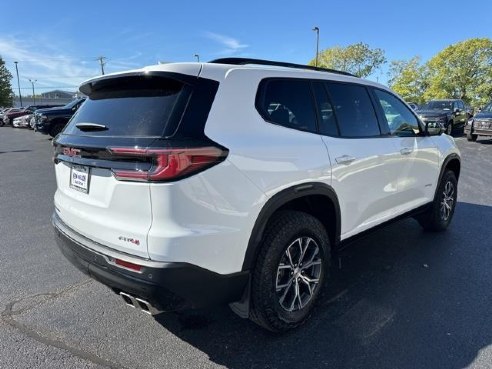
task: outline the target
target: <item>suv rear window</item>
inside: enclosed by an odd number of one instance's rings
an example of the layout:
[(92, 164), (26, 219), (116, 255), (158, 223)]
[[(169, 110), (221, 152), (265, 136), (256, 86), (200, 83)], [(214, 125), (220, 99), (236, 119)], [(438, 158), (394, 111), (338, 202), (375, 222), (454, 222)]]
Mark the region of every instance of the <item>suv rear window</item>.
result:
[[(175, 130), (183, 113), (185, 102), (189, 97), (190, 89), (181, 82), (168, 78), (158, 77), (133, 76), (109, 79), (101, 81), (89, 95), (85, 102), (73, 117), (64, 133), (73, 135), (96, 136), (122, 136), (145, 137), (159, 137), (171, 135)], [(90, 123), (103, 125), (108, 129), (102, 130), (81, 130), (75, 126), (80, 123)]]

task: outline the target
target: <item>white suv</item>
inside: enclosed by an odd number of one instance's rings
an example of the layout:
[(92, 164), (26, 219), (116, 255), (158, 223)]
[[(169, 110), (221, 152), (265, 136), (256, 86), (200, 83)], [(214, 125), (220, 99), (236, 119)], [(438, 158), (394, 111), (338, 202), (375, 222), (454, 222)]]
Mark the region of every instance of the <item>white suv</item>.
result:
[(330, 254), (352, 238), (403, 216), (414, 216), (426, 230), (445, 230), (451, 221), (456, 203), (460, 161), (459, 152), (452, 138), (430, 124), (424, 125), (403, 101), (384, 86), (337, 71), (285, 63), (251, 59), (228, 58), (206, 63), (181, 63), (152, 66), (137, 70), (98, 77), (81, 84), (80, 90), (89, 97), (54, 141), (57, 184), (53, 221), (60, 249), (72, 263), (122, 296), (127, 304), (151, 314), (230, 302), (234, 311), (275, 332), (297, 327), (306, 320), (324, 284), (329, 283)]

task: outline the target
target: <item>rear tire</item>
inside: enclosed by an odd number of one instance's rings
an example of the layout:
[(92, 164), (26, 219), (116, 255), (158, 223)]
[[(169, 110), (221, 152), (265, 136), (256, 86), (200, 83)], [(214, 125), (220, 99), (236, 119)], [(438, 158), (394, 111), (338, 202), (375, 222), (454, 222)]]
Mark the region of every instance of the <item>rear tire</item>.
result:
[(262, 244), (252, 276), (250, 319), (261, 326), (273, 332), (282, 332), (298, 327), (308, 319), (318, 297), (324, 281), (328, 276), (330, 252), (330, 245), (328, 235), (324, 226), (318, 219), (306, 213), (295, 211), (283, 211), (278, 213), (266, 229)]
[(452, 122), (449, 122), (448, 126), (446, 128), (446, 134), (450, 135), (451, 136), (452, 136), (453, 130)]
[(468, 133), (467, 136), (467, 141), (470, 141), (475, 142), (477, 140), (478, 136), (479, 135)]
[(454, 214), (457, 198), (457, 185), (458, 183), (455, 174), (450, 170), (446, 170), (442, 178), (438, 188), (433, 202), (430, 208), (423, 214), (422, 214), (416, 218), (420, 224), (425, 230), (437, 232), (446, 230), (450, 223)]
[(51, 129), (49, 133), (51, 137), (55, 137), (62, 131), (65, 126), (64, 124), (58, 123), (59, 124), (55, 124)]

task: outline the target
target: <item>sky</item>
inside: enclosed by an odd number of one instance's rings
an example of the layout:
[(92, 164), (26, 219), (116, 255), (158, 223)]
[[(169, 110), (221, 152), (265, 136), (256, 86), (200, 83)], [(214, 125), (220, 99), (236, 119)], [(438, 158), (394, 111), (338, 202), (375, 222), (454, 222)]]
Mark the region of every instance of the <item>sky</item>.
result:
[[(27, 1), (19, 2), (10, 1), (2, 4), (0, 28), (0, 55), (13, 75), (12, 86), (17, 94), (17, 83), (14, 60), (18, 62), (21, 95), (32, 95), (31, 80), (35, 81), (36, 93), (56, 89), (76, 91), (80, 82), (101, 73), (98, 57), (105, 56), (105, 73), (132, 69), (162, 62), (194, 61), (197, 53), (201, 61), (233, 56), (277, 60), (305, 64), (316, 55), (316, 33), (312, 30), (316, 25), (320, 30), (319, 50), (362, 42), (373, 48), (382, 48), (388, 61), (406, 59), (419, 55), (424, 62), (449, 45), (471, 38), (480, 37), (492, 38), (492, 0), (469, 0), (465, 2), (453, 0), (415, 0), (411, 2), (382, 0), (278, 1), (179, 1), (84, 1), (80, 2), (60, 1)], [(387, 81), (387, 66), (369, 78), (383, 83)]]

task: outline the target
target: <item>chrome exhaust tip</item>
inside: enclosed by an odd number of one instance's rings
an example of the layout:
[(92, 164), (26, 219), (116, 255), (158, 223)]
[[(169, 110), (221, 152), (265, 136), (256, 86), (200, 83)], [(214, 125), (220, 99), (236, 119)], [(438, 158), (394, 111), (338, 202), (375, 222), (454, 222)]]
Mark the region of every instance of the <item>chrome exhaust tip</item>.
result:
[(124, 300), (125, 304), (133, 308), (137, 308), (136, 307), (133, 302), (134, 300), (134, 298), (130, 295), (123, 292), (120, 292), (119, 294), (122, 298)]
[(122, 298), (124, 300), (125, 304), (133, 308), (139, 309), (142, 312), (151, 315), (156, 315), (162, 312), (162, 311), (158, 309), (153, 306), (148, 302), (140, 298), (136, 297), (124, 292), (120, 292), (119, 294)]

